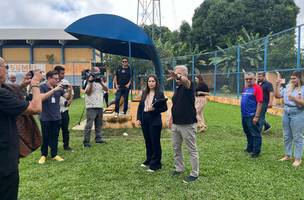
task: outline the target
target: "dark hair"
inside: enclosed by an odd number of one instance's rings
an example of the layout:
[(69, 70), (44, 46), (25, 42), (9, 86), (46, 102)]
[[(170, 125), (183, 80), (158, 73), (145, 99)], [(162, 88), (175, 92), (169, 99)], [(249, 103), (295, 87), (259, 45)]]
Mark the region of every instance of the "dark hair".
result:
[(123, 57), (122, 60), (126, 60), (129, 61), (128, 57)]
[(150, 76), (149, 74), (146, 80), (146, 86), (144, 90), (143, 89), (142, 100), (144, 101), (149, 93), (150, 91), (150, 89), (148, 85), (148, 81), (150, 78), (154, 78), (155, 82), (156, 82), (155, 89), (155, 93), (158, 93), (160, 90), (159, 82), (157, 77), (156, 76), (156, 75), (151, 74)]
[(204, 83), (204, 79), (202, 75), (200, 74), (196, 75), (196, 76), (198, 79), (198, 84), (203, 84)]
[(52, 71), (47, 72), (46, 77), (46, 79), (51, 78), (55, 75), (58, 75), (58, 72), (54, 70)]
[(265, 75), (266, 75), (264, 71), (260, 71), (259, 70), (258, 75), (261, 75), (265, 77)]
[(65, 68), (61, 66), (57, 65), (56, 67), (55, 65), (54, 71), (57, 71), (59, 73), (61, 71), (65, 71)]

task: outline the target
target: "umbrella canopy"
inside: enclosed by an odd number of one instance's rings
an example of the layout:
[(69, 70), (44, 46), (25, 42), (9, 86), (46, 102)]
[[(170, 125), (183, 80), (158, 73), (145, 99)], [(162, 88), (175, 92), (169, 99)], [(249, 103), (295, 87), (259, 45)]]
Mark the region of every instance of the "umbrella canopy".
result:
[(84, 41), (93, 47), (105, 53), (120, 55), (151, 60), (155, 67), (155, 72), (162, 84), (162, 73), (160, 60), (153, 42), (149, 36), (139, 26), (128, 20), (119, 16), (107, 14), (97, 14), (95, 15), (91, 15), (80, 19), (76, 21), (70, 25), (65, 29), (66, 32), (72, 35), (80, 40)]

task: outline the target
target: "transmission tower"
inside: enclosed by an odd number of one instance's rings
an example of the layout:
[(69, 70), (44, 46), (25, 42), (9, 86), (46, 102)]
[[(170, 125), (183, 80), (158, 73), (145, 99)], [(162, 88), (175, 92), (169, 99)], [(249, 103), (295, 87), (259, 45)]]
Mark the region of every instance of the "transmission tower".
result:
[(155, 28), (156, 26), (161, 27), (161, 13), (160, 0), (138, 0), (137, 13), (137, 25), (141, 26), (148, 25), (153, 25), (152, 28), (152, 39), (154, 39), (155, 32)]

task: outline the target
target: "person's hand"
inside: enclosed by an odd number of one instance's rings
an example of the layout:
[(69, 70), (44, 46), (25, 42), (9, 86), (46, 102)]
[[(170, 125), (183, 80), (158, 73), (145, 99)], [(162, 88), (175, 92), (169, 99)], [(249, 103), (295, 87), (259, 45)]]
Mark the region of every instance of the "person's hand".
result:
[(167, 70), (169, 77), (169, 79), (174, 79), (178, 78), (176, 73), (172, 70)]
[(153, 106), (151, 105), (152, 106), (147, 106), (147, 111), (154, 111), (155, 110)]
[(296, 97), (294, 96), (289, 95), (288, 98), (290, 101), (295, 101), (296, 99)]
[(255, 116), (254, 115), (253, 121), (252, 121), (255, 126), (259, 120), (259, 118)]
[(269, 102), (268, 107), (268, 108), (272, 108), (273, 104)]
[(34, 73), (34, 75), (32, 79), (31, 80), (31, 84), (37, 84), (41, 82), (43, 80), (44, 80), (43, 72), (40, 70), (35, 70)]
[(136, 121), (136, 126), (139, 127), (141, 126), (141, 121), (139, 120)]
[(69, 83), (67, 90), (69, 92), (71, 92), (73, 89), (72, 85), (70, 84)]
[(58, 83), (56, 87), (53, 89), (56, 91), (63, 90), (63, 85), (60, 83)]

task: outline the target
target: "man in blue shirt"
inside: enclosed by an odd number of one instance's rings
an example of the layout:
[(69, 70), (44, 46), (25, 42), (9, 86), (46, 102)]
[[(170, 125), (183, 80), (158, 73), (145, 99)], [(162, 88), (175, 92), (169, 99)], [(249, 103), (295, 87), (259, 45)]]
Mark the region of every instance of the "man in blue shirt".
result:
[(241, 105), (242, 123), (243, 129), (246, 135), (247, 139), (247, 146), (245, 152), (249, 152), (254, 159), (260, 155), (262, 141), (260, 125), (260, 115), (262, 106), (263, 98), (263, 93), (261, 88), (255, 82), (255, 74), (250, 72), (245, 74), (245, 86), (242, 93)]

